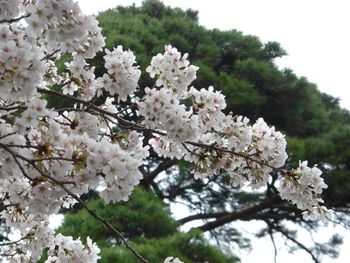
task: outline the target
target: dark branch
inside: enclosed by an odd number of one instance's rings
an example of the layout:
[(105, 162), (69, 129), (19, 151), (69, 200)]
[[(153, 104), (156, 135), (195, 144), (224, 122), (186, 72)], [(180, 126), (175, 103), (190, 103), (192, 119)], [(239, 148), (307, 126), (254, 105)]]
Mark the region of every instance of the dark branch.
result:
[(30, 237), (31, 234), (29, 234), (15, 241), (6, 242), (4, 243), (0, 243), (0, 246), (8, 246), (16, 244), (25, 239)]
[(191, 221), (205, 219), (217, 218), (225, 216), (230, 214), (232, 213), (226, 212), (217, 212), (219, 213), (214, 213), (198, 214), (192, 215), (182, 218), (178, 220), (177, 219), (177, 223), (181, 225)]
[(274, 262), (277, 263), (277, 254), (278, 254), (276, 245), (273, 233), (273, 228), (272, 223), (271, 223), (267, 220), (265, 220), (266, 225), (267, 223), (268, 228), (268, 232), (272, 243), (274, 248)]
[(203, 231), (209, 231), (226, 224), (236, 220), (248, 220), (253, 219), (256, 214), (261, 211), (267, 208), (271, 207), (271, 205), (279, 201), (279, 200), (276, 196), (275, 198), (263, 201), (259, 204), (249, 208), (241, 210), (241, 211), (229, 213), (220, 217), (218, 217), (215, 221), (209, 222), (201, 226), (197, 227), (197, 229), (199, 229)]
[(28, 15), (23, 15), (19, 17), (10, 19), (6, 19), (0, 20), (0, 24), (3, 23), (12, 23), (17, 22), (24, 18), (26, 18), (30, 16), (30, 14), (26, 14)]
[(142, 182), (141, 183), (143, 186), (148, 187), (161, 172), (165, 171), (170, 168), (177, 163), (177, 160), (173, 159), (166, 159), (157, 166), (152, 172), (144, 174), (144, 178)]
[[(225, 216), (232, 215), (236, 215), (240, 212), (219, 212), (217, 213), (210, 213), (202, 214), (204, 213), (198, 214), (197, 214), (185, 217), (176, 221), (180, 225), (196, 220), (210, 219), (215, 218), (221, 218)], [(291, 220), (296, 218), (289, 216), (291, 215), (287, 213), (281, 214), (271, 213), (265, 212), (267, 213), (256, 213), (252, 214), (248, 217), (246, 216), (241, 218), (237, 218), (233, 220), (252, 220), (250, 219), (263, 220), (271, 219), (280, 220), (287, 219)]]

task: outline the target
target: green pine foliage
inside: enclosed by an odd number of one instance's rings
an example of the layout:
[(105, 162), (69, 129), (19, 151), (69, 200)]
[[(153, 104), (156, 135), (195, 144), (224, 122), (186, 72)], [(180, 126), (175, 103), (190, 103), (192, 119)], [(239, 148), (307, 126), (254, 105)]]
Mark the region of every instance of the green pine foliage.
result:
[[(168, 211), (160, 200), (155, 197), (153, 193), (147, 192), (140, 188), (136, 188), (129, 202), (125, 202), (107, 205), (99, 198), (89, 201), (89, 207), (113, 224), (116, 228), (125, 233), (125, 237), (131, 239), (139, 237), (149, 238), (150, 237), (161, 237), (175, 233), (177, 225), (170, 215)], [(77, 212), (71, 213), (67, 213), (64, 220), (65, 226), (60, 231), (64, 234), (73, 233), (75, 238), (81, 237), (84, 241), (88, 235), (94, 240), (98, 240), (99, 245), (106, 245), (117, 241), (109, 240), (111, 233), (102, 223), (94, 219), (84, 210), (78, 210)]]
[[(101, 199), (94, 199), (88, 202), (89, 207), (107, 220), (130, 241), (131, 246), (135, 249), (151, 262), (161, 262), (170, 255), (178, 257), (184, 260), (188, 263), (215, 262), (220, 263), (228, 263), (237, 262), (237, 258), (224, 253), (214, 246), (209, 244), (200, 231), (191, 231), (187, 233), (183, 233), (177, 230), (177, 222), (170, 216), (169, 209), (163, 202), (152, 193), (148, 192), (141, 188), (136, 188), (128, 202), (123, 203), (111, 204), (106, 206)], [(135, 256), (130, 253), (120, 241), (114, 237), (112, 232), (82, 209), (74, 212), (69, 212), (65, 214), (64, 223), (58, 230), (61, 234), (68, 235), (85, 240), (88, 236), (94, 240), (101, 249), (101, 253), (102, 259), (98, 262), (105, 263), (119, 262), (128, 263), (134, 263), (138, 262)]]

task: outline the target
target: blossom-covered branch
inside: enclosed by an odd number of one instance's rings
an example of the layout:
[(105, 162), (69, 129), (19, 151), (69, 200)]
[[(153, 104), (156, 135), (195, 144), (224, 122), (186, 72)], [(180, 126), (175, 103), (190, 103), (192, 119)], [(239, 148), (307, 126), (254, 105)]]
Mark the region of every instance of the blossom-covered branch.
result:
[[(54, 233), (48, 224), (48, 218), (63, 206), (68, 208), (79, 202), (88, 213), (109, 228), (142, 263), (148, 261), (132, 248), (118, 230), (88, 207), (79, 196), (95, 189), (106, 203), (127, 201), (134, 188), (143, 179), (142, 166), (150, 156), (150, 149), (160, 157), (166, 157), (168, 162), (157, 167), (147, 180), (182, 159), (193, 164), (194, 179), (227, 174), (233, 187), (248, 185), (255, 189), (265, 186), (273, 172), (280, 175), (278, 191), (281, 198), (290, 201), (304, 212), (304, 217), (313, 219), (328, 216), (329, 211), (320, 205), (323, 201), (320, 196), (327, 186), (321, 177), (321, 172), (316, 166), (308, 167), (306, 161), (301, 162), (298, 168), (288, 171), (283, 168), (287, 159), (285, 138), (283, 134), (268, 126), (261, 118), (252, 124), (247, 117), (223, 114), (226, 104), (224, 95), (212, 87), (198, 89), (190, 85), (196, 78), (198, 67), (190, 64), (187, 54), (182, 54), (175, 48), (169, 45), (165, 47), (164, 53), (154, 56), (146, 70), (155, 81), (153, 88), (139, 86), (140, 71), (133, 52), (120, 46), (111, 50), (103, 49), (105, 42), (95, 17), (82, 14), (78, 4), (71, 0), (13, 1), (0, 0), (0, 197), (3, 202), (1, 217), (8, 227), (19, 232), (22, 238), (4, 243), (0, 249), (1, 254), (10, 262), (34, 262), (39, 260), (44, 250), (48, 249), (48, 262), (96, 262), (99, 258), (99, 248), (88, 238), (86, 243)], [(97, 51), (105, 51), (105, 73), (100, 76), (94, 75), (95, 68), (88, 64), (88, 59), (95, 58)], [(71, 54), (71, 59), (64, 63), (65, 71), (59, 72), (55, 64), (63, 54)], [(131, 110), (138, 115), (137, 122), (120, 117)], [(58, 107), (53, 103), (48, 104), (48, 97), (51, 101), (68, 100), (70, 105)], [(167, 257), (164, 262), (181, 262), (178, 258)], [(142, 99), (134, 95), (139, 89), (143, 95)], [(15, 23), (24, 19), (26, 26)]]

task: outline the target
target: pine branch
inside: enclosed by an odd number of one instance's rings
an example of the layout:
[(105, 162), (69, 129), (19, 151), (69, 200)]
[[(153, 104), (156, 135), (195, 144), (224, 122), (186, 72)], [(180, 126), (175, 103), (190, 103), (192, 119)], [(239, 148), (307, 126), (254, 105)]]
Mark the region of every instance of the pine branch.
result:
[(274, 226), (273, 226), (275, 230), (279, 232), (289, 240), (296, 244), (302, 249), (308, 253), (312, 258), (315, 263), (321, 263), (318, 259), (309, 248), (308, 248), (304, 245), (289, 234), (280, 227)]
[(237, 212), (229, 213), (217, 218), (215, 221), (210, 222), (206, 223), (201, 226), (197, 227), (197, 229), (204, 231), (210, 231), (218, 227), (219, 227), (236, 220), (244, 220), (253, 219), (255, 218), (257, 213), (260, 212), (265, 209), (268, 208), (275, 203), (279, 201), (279, 200), (276, 196), (275, 198), (267, 200), (264, 201), (259, 204), (254, 206)]

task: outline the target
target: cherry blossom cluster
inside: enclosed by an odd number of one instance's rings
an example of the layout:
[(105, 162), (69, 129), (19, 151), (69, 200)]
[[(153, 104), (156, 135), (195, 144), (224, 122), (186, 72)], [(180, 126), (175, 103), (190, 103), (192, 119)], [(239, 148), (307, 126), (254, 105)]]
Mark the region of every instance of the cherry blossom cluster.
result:
[(10, 206), (9, 208), (1, 212), (1, 216), (5, 221), (7, 225), (14, 228), (21, 233), (22, 237), (14, 243), (5, 244), (2, 248), (1, 251), (3, 255), (9, 255), (6, 259), (10, 262), (35, 262), (41, 258), (43, 250), (47, 247), (47, 244), (51, 244), (54, 239), (54, 231), (49, 226), (49, 221), (47, 216), (33, 215), (26, 209), (22, 209), (17, 206)]
[(104, 41), (101, 34), (101, 28), (98, 27), (98, 23), (93, 16), (87, 16), (81, 13), (81, 11), (77, 3), (71, 0), (33, 0), (21, 6), (21, 8), (25, 15), (29, 15), (25, 20), (27, 23), (26, 32), (29, 37), (38, 38), (40, 39), (40, 43), (48, 53), (57, 51), (58, 50), (62, 53), (66, 52), (73, 53), (78, 53), (87, 58), (93, 58), (98, 50), (100, 50), (104, 45)]
[(90, 238), (87, 238), (86, 245), (83, 245), (80, 240), (73, 240), (72, 237), (66, 237), (60, 234), (58, 234), (53, 241), (51, 246), (48, 251), (48, 258), (47, 262), (57, 262), (68, 263), (75, 262), (79, 263), (92, 262), (96, 262), (100, 257), (98, 256), (100, 249), (94, 244), (92, 242)]
[[(184, 159), (194, 164), (194, 178), (203, 178), (207, 176), (213, 176), (225, 172), (229, 174), (233, 186), (242, 186), (246, 184), (256, 189), (266, 185), (272, 172), (286, 172), (278, 168), (283, 167), (287, 159), (286, 146), (286, 141), (283, 134), (268, 126), (261, 117), (251, 126), (249, 119), (241, 116), (225, 115), (222, 111), (226, 106), (224, 97), (220, 92), (214, 91), (213, 87), (199, 90), (188, 86), (191, 84), (185, 75), (177, 75), (177, 80), (182, 83), (186, 83), (187, 87), (183, 85), (177, 90), (176, 84), (171, 87), (164, 82), (161, 67), (163, 58), (176, 55), (177, 59), (172, 60), (173, 68), (182, 68), (184, 63), (181, 59), (181, 55), (170, 46), (166, 46), (164, 55), (158, 55), (152, 59), (151, 66), (147, 68), (151, 77), (157, 76), (156, 85), (160, 85), (161, 89), (145, 89), (145, 99), (138, 103), (140, 115), (144, 116), (143, 124), (149, 128), (164, 131), (164, 135), (159, 133), (149, 142), (158, 155), (171, 158)], [(289, 177), (287, 172), (283, 179), (285, 188), (279, 188), (281, 198), (289, 200), (296, 204), (298, 208), (305, 211), (304, 216), (310, 218), (315, 218), (319, 215), (328, 214), (326, 208), (319, 205), (322, 201), (320, 196), (325, 186), (319, 172), (314, 174), (313, 180), (305, 181), (305, 177), (294, 177), (297, 183), (297, 187), (293, 184), (284, 183)], [(186, 60), (186, 66), (192, 68)]]
[[(1, 214), (2, 218), (6, 219), (6, 224), (21, 233), (22, 240), (15, 245), (1, 247), (5, 252), (13, 250), (15, 254), (7, 253), (15, 263), (20, 257), (23, 262), (32, 262), (39, 259), (44, 249), (55, 244), (53, 237), (53, 232), (48, 226), (47, 218), (50, 214), (57, 213), (61, 206), (69, 207), (76, 202), (57, 182), (65, 185), (66, 189), (78, 195), (86, 193), (91, 189), (100, 188), (100, 196), (107, 202), (126, 201), (134, 188), (143, 177), (138, 168), (148, 154), (148, 147), (142, 147), (142, 137), (135, 131), (119, 134), (119, 138), (110, 138), (112, 136), (96, 116), (85, 112), (63, 112), (60, 116), (57, 112), (46, 108), (47, 102), (36, 97), (26, 103), (26, 108), (19, 117), (16, 117), (12, 127), (7, 123), (0, 123), (0, 135), (1, 139), (0, 178), (1, 183), (0, 197), (6, 208)], [(51, 258), (58, 257), (63, 257), (63, 262), (96, 262), (96, 257), (91, 249), (83, 249), (79, 252), (78, 248), (83, 246), (80, 241), (73, 241), (77, 248), (71, 250), (79, 253), (74, 255), (70, 253), (66, 255), (54, 251)], [(85, 259), (81, 254), (86, 252), (90, 252), (85, 256), (92, 261), (75, 261), (71, 258), (76, 256)], [(68, 251), (64, 246), (61, 251)]]
[(187, 111), (185, 105), (180, 103), (180, 101), (176, 96), (176, 95), (169, 90), (164, 89), (158, 90), (154, 88), (152, 89), (146, 88), (144, 101), (139, 102), (138, 105), (140, 114), (146, 118), (143, 122), (147, 127), (161, 129), (167, 132), (167, 137), (174, 143), (181, 143), (186, 140), (191, 140), (195, 138), (197, 134), (198, 124), (198, 119), (197, 115), (193, 115), (191, 111)]
[[(69, 73), (68, 72), (58, 75), (55, 74), (55, 67), (50, 66), (52, 77), (50, 84), (57, 85), (61, 85), (63, 94), (67, 94), (72, 96), (77, 95), (82, 98), (86, 100), (92, 100), (95, 96), (99, 96), (103, 93), (95, 91), (99, 88), (95, 86), (96, 81), (94, 72), (95, 68), (93, 67), (89, 67), (89, 65), (86, 61), (84, 57), (79, 54), (74, 54), (72, 61), (64, 63)], [(54, 82), (51, 81), (54, 80)]]
[(36, 86), (41, 82), (45, 71), (45, 63), (41, 60), (44, 56), (43, 49), (35, 45), (35, 41), (27, 38), (25, 32), (17, 27), (4, 24), (0, 24), (0, 72), (1, 76), (0, 80), (1, 90), (1, 98), (7, 100), (14, 98), (18, 101), (23, 101), (32, 97), (35, 93)]
[(107, 49), (105, 49), (106, 55), (104, 56), (105, 62), (105, 67), (107, 70), (108, 74), (104, 74), (102, 78), (98, 78), (97, 81), (99, 82), (101, 89), (105, 89), (111, 95), (117, 94), (120, 101), (126, 101), (128, 96), (132, 95), (135, 91), (138, 85), (138, 81), (140, 77), (141, 73), (137, 66), (133, 66), (136, 64), (136, 58), (132, 51), (123, 51), (122, 46), (119, 46), (111, 52)]
[[(145, 89), (145, 99), (138, 103), (140, 115), (144, 116), (143, 124), (150, 128), (165, 131), (167, 135), (162, 135), (152, 139), (150, 143), (159, 155), (172, 158), (182, 158), (195, 164), (194, 177), (200, 178), (210, 175), (219, 174), (223, 168), (231, 175), (233, 185), (238, 186), (248, 182), (256, 189), (266, 184), (273, 169), (282, 167), (287, 159), (286, 148), (286, 142), (283, 135), (272, 127), (271, 128), (261, 119), (251, 126), (248, 119), (240, 116), (225, 115), (222, 111), (226, 107), (225, 98), (220, 92), (214, 91), (213, 87), (199, 90), (187, 87), (184, 92), (184, 86), (180, 86), (181, 92), (177, 91), (177, 85), (170, 89), (166, 87), (158, 89)], [(153, 63), (157, 58), (168, 57), (171, 49), (177, 58), (182, 58), (180, 54), (170, 46), (166, 46), (164, 56), (158, 55), (152, 59)], [(184, 62), (177, 59), (174, 68), (181, 68)], [(230, 150), (233, 154), (223, 154), (221, 149)], [(180, 102), (189, 100), (193, 103), (190, 106)], [(208, 147), (197, 147), (203, 144)], [(152, 70), (149, 75), (155, 75)], [(190, 68), (189, 64), (186, 60), (186, 65)], [(192, 83), (183, 81), (188, 85)], [(160, 74), (158, 78), (164, 78)], [(186, 79), (186, 75), (181, 77)]]
[(203, 88), (200, 90), (198, 90), (193, 87), (190, 88), (187, 94), (187, 96), (193, 100), (193, 104), (192, 106), (194, 115), (197, 115), (200, 123), (200, 129), (207, 131), (213, 128), (215, 131), (219, 131), (223, 128), (221, 124), (225, 117), (224, 113), (222, 112), (226, 107), (225, 97), (218, 91), (214, 91), (214, 89), (211, 85), (207, 90)]
[(199, 68), (193, 65), (188, 65), (191, 63), (187, 60), (188, 56), (187, 53), (183, 55), (175, 48), (170, 45), (165, 47), (165, 53), (156, 55), (152, 58), (150, 66), (147, 67), (146, 71), (150, 73), (150, 75), (153, 79), (156, 75), (157, 77), (156, 86), (160, 87), (164, 87), (170, 90), (172, 90), (180, 96), (186, 92), (188, 87), (193, 80), (196, 79), (196, 72)]
[[(12, 127), (7, 123), (0, 123), (0, 135), (1, 139), (0, 178), (1, 182), (0, 197), (7, 208), (2, 212), (1, 216), (6, 219), (7, 225), (19, 231), (23, 238), (14, 251), (22, 251), (10, 257), (15, 261), (25, 253), (29, 262), (36, 261), (41, 254), (43, 249), (54, 242), (44, 239), (43, 230), (37, 231), (38, 227), (34, 223), (39, 223), (50, 214), (57, 213), (61, 206), (69, 207), (75, 202), (67, 192), (55, 182), (59, 181), (67, 187), (71, 192), (80, 195), (98, 187), (100, 195), (106, 202), (127, 200), (134, 187), (142, 179), (142, 175), (138, 168), (148, 154), (148, 147), (142, 147), (142, 137), (135, 131), (119, 134), (119, 138), (113, 138), (99, 121), (97, 117), (86, 112), (64, 112), (60, 115), (53, 111), (46, 108), (47, 101), (35, 98), (28, 102), (20, 117), (16, 117)], [(28, 248), (37, 238), (44, 241), (42, 247), (36, 244), (32, 250)], [(29, 218), (33, 218), (34, 226), (30, 229)], [(47, 226), (46, 232), (53, 234)], [(19, 219), (23, 219), (18, 226)], [(96, 262), (92, 260), (83, 262)], [(29, 160), (35, 160), (34, 164)], [(29, 249), (31, 253), (26, 253)], [(72, 262), (68, 260), (62, 262)]]
[(322, 171), (315, 166), (311, 168), (307, 166), (309, 162), (305, 161), (299, 163), (299, 167), (295, 170), (289, 172), (282, 179), (278, 188), (281, 198), (288, 200), (297, 205), (298, 208), (302, 210), (307, 210), (303, 213), (305, 218), (316, 219), (318, 215), (329, 216), (326, 207), (317, 205), (320, 203), (323, 203), (323, 200), (319, 197), (323, 190), (327, 188), (327, 186), (324, 182), (323, 178), (320, 177)]
[[(194, 177), (198, 179), (227, 173), (234, 187), (247, 185), (258, 189), (267, 183), (272, 172), (282, 175), (278, 190), (282, 199), (289, 200), (302, 210), (306, 218), (315, 219), (329, 214), (328, 210), (320, 204), (322, 190), (327, 187), (320, 176), (322, 172), (316, 167), (311, 168), (303, 161), (296, 170), (286, 171), (282, 169), (287, 158), (286, 141), (283, 135), (260, 119), (252, 124), (246, 117), (223, 114), (226, 104), (224, 95), (212, 87), (199, 89), (190, 86), (199, 68), (189, 63), (187, 54), (182, 55), (175, 47), (165, 46), (165, 52), (152, 58), (150, 65), (146, 70), (155, 81), (155, 88), (143, 88), (145, 96), (137, 101), (133, 95), (137, 88), (141, 72), (131, 51), (126, 51), (120, 46), (112, 50), (105, 49), (105, 75), (97, 77), (87, 61), (104, 48), (104, 39), (95, 17), (82, 14), (77, 4), (71, 0), (42, 0), (16, 1), (0, 0), (0, 198), (2, 205), (1, 217), (20, 238), (0, 245), (0, 252), (10, 262), (35, 262), (39, 260), (44, 250), (48, 249), (48, 262), (98, 262), (99, 248), (88, 238), (86, 242), (55, 234), (48, 224), (48, 218), (62, 207), (69, 208), (78, 202), (86, 208), (89, 213), (109, 227), (107, 223), (87, 207), (79, 197), (95, 189), (105, 202), (127, 201), (133, 190), (143, 177), (139, 167), (146, 163), (150, 147), (160, 156), (181, 159), (193, 163)], [(120, 117), (120, 102), (135, 101), (137, 115), (143, 118), (138, 123)], [(62, 55), (69, 53), (72, 60), (65, 62), (65, 70), (59, 73), (55, 65)], [(179, 259), (168, 256), (164, 263), (182, 263)], [(63, 106), (51, 102), (62, 98), (71, 102)], [(148, 131), (147, 142), (142, 131)], [(112, 232), (121, 235), (112, 228)], [(141, 260), (140, 256), (130, 249)]]

